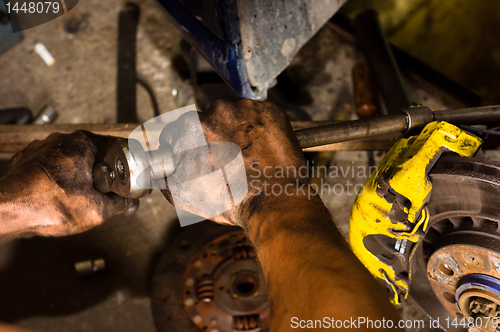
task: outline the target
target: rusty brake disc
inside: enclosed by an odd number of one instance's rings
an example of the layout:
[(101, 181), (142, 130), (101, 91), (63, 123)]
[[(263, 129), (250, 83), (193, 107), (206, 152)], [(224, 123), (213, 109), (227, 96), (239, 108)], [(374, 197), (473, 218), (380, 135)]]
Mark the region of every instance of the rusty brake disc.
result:
[(500, 162), (477, 158), (468, 158), (456, 156), (447, 156), (440, 159), (429, 174), (433, 185), (432, 195), (427, 207), (431, 217), (423, 239), (413, 250), (411, 261), (411, 280), (409, 297), (429, 316), (439, 320), (442, 329), (450, 331), (466, 331), (470, 326), (450, 323), (471, 319), (476, 323), (468, 331), (492, 331), (496, 328), (485, 323), (493, 318), (498, 319), (500, 310)]

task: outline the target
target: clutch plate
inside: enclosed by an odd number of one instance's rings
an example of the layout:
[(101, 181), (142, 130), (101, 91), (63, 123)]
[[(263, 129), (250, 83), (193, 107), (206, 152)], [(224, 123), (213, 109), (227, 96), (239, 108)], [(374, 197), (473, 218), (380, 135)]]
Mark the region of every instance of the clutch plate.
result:
[(157, 266), (152, 285), (151, 302), (154, 321), (158, 332), (176, 332), (197, 331), (222, 332), (245, 331), (268, 331), (269, 305), (263, 274), (253, 248), (241, 228), (218, 225), (208, 221), (185, 227), (167, 247)]

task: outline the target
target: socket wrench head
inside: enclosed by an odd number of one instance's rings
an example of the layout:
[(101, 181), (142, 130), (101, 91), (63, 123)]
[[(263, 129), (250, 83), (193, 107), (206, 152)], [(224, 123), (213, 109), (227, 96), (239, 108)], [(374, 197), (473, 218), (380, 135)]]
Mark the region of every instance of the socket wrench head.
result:
[(93, 170), (94, 186), (100, 191), (104, 193), (113, 192), (125, 198), (135, 199), (147, 196), (151, 191), (151, 184), (150, 180), (148, 159), (144, 150), (139, 142), (133, 139), (124, 139), (117, 142), (108, 152), (104, 160), (94, 165)]

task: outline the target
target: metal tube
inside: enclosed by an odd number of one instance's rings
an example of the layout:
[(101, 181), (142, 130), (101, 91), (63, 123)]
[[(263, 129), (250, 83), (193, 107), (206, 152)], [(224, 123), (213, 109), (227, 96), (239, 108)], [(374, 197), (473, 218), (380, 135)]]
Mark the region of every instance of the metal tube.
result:
[[(483, 107), (438, 111), (430, 113), (421, 108), (404, 109), (413, 121), (408, 121), (408, 117), (404, 114), (398, 115), (390, 115), (367, 119), (337, 123), (313, 127), (314, 122), (292, 122), (292, 127), (302, 129), (295, 129), (295, 133), (302, 148), (309, 151), (386, 150), (390, 142), (395, 140), (394, 134), (405, 132), (410, 124), (420, 126), (431, 121), (446, 121), (456, 125), (500, 122), (500, 106)], [(0, 152), (16, 152), (22, 150), (32, 141), (36, 139), (40, 140), (46, 138), (50, 133), (55, 132), (69, 133), (81, 129), (91, 131), (97, 134), (126, 137), (141, 124), (94, 124), (72, 125), (56, 125), (50, 124), (45, 126), (27, 125), (0, 125)], [(164, 125), (159, 124), (154, 129), (159, 135)], [(151, 146), (152, 150), (159, 147)]]
[[(77, 130), (87, 130), (97, 134), (121, 137), (128, 137), (133, 129), (137, 128), (141, 124), (86, 124), (76, 125), (50, 124), (45, 126), (25, 125), (21, 126), (15, 125), (0, 125), (0, 153), (12, 153), (17, 152), (23, 149), (33, 140), (43, 140), (51, 133), (55, 132), (66, 133), (70, 133)], [(396, 133), (391, 135), (385, 135), (373, 138), (346, 141), (334, 144), (323, 145), (305, 149), (307, 151), (347, 151), (370, 150), (388, 150), (396, 140), (398, 136)], [(293, 121), (291, 127), (302, 129), (316, 125), (323, 122)], [(159, 135), (164, 125), (159, 124), (158, 128), (152, 128)], [(159, 146), (151, 146), (152, 149), (157, 149)]]
[(456, 125), (467, 124), (487, 124), (487, 123), (500, 121), (500, 105), (498, 106), (490, 106), (484, 107), (468, 108), (453, 110), (437, 111), (433, 112), (435, 121), (446, 121)]
[(38, 125), (46, 125), (52, 123), (56, 120), (58, 116), (58, 112), (57, 111), (53, 106), (47, 105), (40, 112), (33, 121), (33, 124)]
[(302, 148), (306, 148), (335, 143), (350, 140), (373, 137), (398, 132), (404, 132), (407, 128), (407, 117), (402, 113), (399, 115), (391, 115), (359, 120), (345, 122), (310, 128), (296, 130), (295, 133)]
[(393, 115), (381, 116), (373, 118), (352, 121), (296, 130), (295, 133), (302, 148), (307, 148), (340, 142), (363, 138), (367, 138), (394, 133), (401, 133), (409, 129), (419, 128), (432, 121), (446, 121), (456, 125), (467, 124), (475, 124), (496, 122), (500, 122), (500, 106), (490, 106), (486, 107), (469, 108), (454, 110), (447, 110), (430, 112), (428, 108), (422, 108), (404, 109), (402, 115)]

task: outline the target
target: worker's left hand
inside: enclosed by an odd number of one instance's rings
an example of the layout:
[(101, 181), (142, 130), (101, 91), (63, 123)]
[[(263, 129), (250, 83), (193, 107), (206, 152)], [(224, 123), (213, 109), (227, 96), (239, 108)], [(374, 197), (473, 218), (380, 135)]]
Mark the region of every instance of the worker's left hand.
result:
[(100, 224), (105, 220), (118, 213), (132, 214), (138, 207), (138, 200), (126, 199), (112, 193), (104, 195), (93, 187), (92, 168), (96, 161), (102, 159), (117, 138), (108, 136), (97, 135), (86, 131), (77, 131), (71, 134), (64, 134), (54, 133), (44, 140), (31, 142), (27, 148), (17, 154), (12, 158), (7, 175), (0, 180), (0, 197), (13, 206), (9, 220), (16, 223), (16, 217), (24, 219), (17, 222), (30, 222), (26, 226), (30, 234), (35, 234), (47, 236), (60, 236), (82, 232)]

